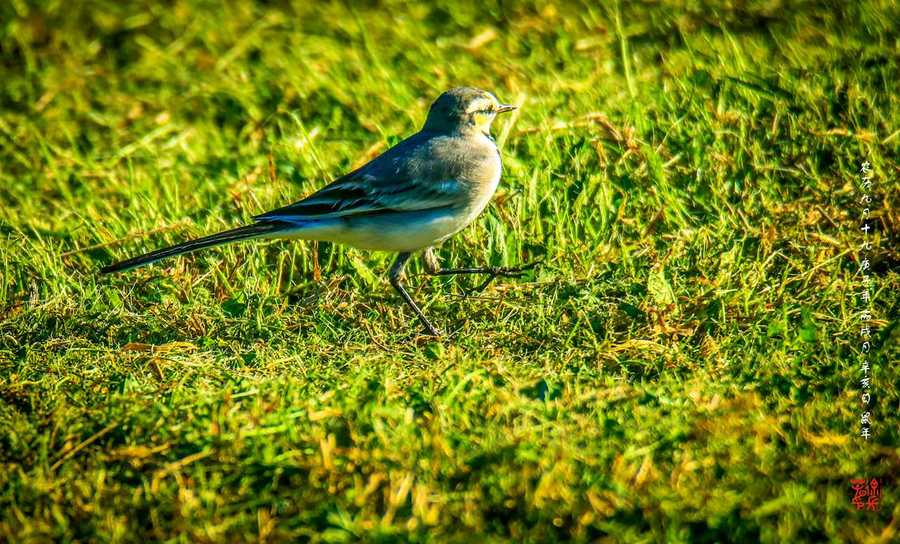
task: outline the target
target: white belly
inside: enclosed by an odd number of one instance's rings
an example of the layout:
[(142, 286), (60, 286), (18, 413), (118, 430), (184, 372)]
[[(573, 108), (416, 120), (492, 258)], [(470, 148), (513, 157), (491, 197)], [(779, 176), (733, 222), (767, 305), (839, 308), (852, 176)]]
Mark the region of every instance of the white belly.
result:
[(444, 209), (436, 211), (392, 213), (352, 218), (345, 220), (328, 220), (312, 222), (298, 226), (295, 230), (281, 234), (280, 237), (331, 242), (348, 245), (362, 249), (398, 252), (412, 252), (431, 246), (451, 236), (469, 224), (475, 216), (466, 210)]
[(486, 207), (495, 191), (499, 181), (499, 173), (494, 180), (482, 187), (470, 202), (463, 206), (432, 211), (423, 211), (377, 214), (366, 216), (334, 219), (306, 224), (289, 233), (286, 237), (333, 242), (363, 249), (398, 252), (414, 252), (442, 242), (472, 223)]

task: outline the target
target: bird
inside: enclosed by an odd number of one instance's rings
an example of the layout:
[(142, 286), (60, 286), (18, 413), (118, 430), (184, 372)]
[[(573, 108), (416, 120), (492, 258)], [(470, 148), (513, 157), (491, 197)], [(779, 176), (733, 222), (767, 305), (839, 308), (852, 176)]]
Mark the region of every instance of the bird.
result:
[(388, 273), (390, 283), (431, 336), (440, 336), (440, 332), (429, 320), (404, 287), (406, 265), (412, 255), (423, 251), (426, 272), (433, 275), (484, 274), (488, 276), (481, 288), (496, 277), (518, 277), (535, 263), (513, 268), (488, 267), (442, 268), (434, 248), (469, 225), (483, 212), (497, 189), (502, 173), (501, 154), (489, 129), (499, 114), (515, 110), (517, 106), (502, 103), (490, 92), (471, 87), (457, 87), (443, 92), (431, 105), (421, 130), (387, 150), (362, 166), (338, 178), (299, 201), (253, 217), (253, 223), (160, 249), (103, 267), (100, 273), (107, 274), (125, 271), (170, 257), (241, 240), (282, 238), (332, 242), (367, 250), (393, 252), (397, 255)]

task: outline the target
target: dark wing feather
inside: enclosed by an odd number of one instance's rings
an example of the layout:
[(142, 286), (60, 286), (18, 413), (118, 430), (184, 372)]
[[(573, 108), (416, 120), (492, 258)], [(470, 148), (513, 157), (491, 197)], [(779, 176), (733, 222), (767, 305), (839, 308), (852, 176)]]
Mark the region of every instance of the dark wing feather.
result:
[(465, 197), (452, 156), (455, 143), (452, 138), (420, 132), (399, 144), (360, 168), (338, 179), (302, 200), (255, 217), (256, 221), (274, 219), (291, 220), (335, 218), (392, 211), (416, 211), (456, 205), (462, 202)]

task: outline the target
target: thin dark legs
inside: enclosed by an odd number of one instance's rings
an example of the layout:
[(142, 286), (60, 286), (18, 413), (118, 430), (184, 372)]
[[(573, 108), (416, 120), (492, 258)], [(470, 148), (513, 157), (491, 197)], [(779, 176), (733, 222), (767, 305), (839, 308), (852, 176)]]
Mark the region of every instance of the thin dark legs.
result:
[[(489, 276), (475, 291), (482, 291), (495, 277), (519, 277), (527, 270), (535, 267), (538, 263), (534, 262), (516, 268), (482, 267), (447, 269), (442, 269), (438, 260), (430, 247), (424, 254), (426, 268), (429, 274), (444, 276), (466, 274), (485, 274)], [(429, 321), (421, 310), (413, 300), (401, 283), (405, 266), (411, 256), (409, 252), (399, 254), (389, 272), (389, 279), (391, 284), (417, 316), (429, 334), (436, 336), (441, 335), (438, 331)]]
[(401, 280), (403, 276), (403, 271), (406, 263), (410, 257), (412, 253), (400, 253), (391, 268), (389, 274), (389, 279), (391, 284), (398, 292), (407, 304), (415, 313), (426, 330), (433, 336), (441, 336), (438, 331), (428, 320), (424, 314), (401, 284)]
[(483, 290), (497, 277), (520, 277), (524, 272), (533, 268), (539, 263), (534, 262), (518, 267), (509, 268), (497, 267), (478, 267), (447, 269), (441, 268), (439, 261), (432, 248), (425, 249), (424, 258), (428, 274), (441, 276), (475, 274), (485, 274), (489, 277), (472, 292), (479, 292)]

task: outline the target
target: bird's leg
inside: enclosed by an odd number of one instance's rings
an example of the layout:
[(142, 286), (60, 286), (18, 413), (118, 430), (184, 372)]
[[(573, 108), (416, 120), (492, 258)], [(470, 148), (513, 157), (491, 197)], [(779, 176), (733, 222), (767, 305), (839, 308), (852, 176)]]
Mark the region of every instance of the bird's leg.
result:
[(391, 284), (398, 292), (407, 304), (415, 313), (426, 330), (433, 336), (440, 336), (439, 332), (429, 321), (405, 289), (401, 283), (404, 267), (411, 255), (410, 253), (400, 253), (391, 268), (389, 274), (389, 279)]
[(487, 279), (477, 288), (472, 292), (479, 292), (486, 288), (493, 279), (497, 277), (519, 277), (526, 271), (535, 267), (541, 261), (534, 261), (518, 267), (479, 267), (447, 269), (441, 268), (440, 263), (432, 248), (425, 249), (424, 258), (427, 272), (432, 275), (444, 276), (470, 274), (484, 274), (488, 275)]

